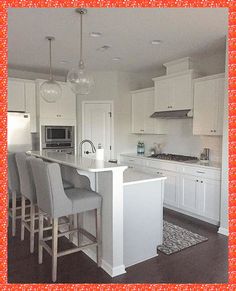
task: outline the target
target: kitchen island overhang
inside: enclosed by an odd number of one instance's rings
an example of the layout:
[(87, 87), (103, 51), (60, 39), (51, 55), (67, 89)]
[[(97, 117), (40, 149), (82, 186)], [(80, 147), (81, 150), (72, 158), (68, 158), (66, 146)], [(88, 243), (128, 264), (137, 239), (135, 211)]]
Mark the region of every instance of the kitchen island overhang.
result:
[[(93, 159), (80, 157), (76, 155), (69, 155), (64, 153), (36, 151), (31, 151), (27, 153), (48, 161), (60, 164), (63, 178), (74, 184), (75, 187), (87, 188), (96, 191), (103, 197), (102, 208), (102, 267), (110, 276), (114, 277), (125, 273), (125, 267), (132, 264), (145, 260), (153, 256), (153, 246), (151, 252), (144, 252), (145, 256), (137, 257), (134, 253), (130, 263), (130, 259), (125, 265), (127, 249), (126, 245), (127, 239), (127, 229), (126, 224), (132, 230), (134, 223), (133, 218), (131, 224), (127, 222), (126, 214), (131, 210), (126, 211), (127, 207), (126, 198), (132, 197), (132, 187), (138, 184), (143, 186), (138, 189), (144, 189), (145, 185), (152, 185), (151, 196), (157, 200), (150, 203), (153, 205), (159, 200), (156, 213), (152, 208), (152, 216), (158, 221), (157, 232), (151, 236), (155, 239), (159, 233), (155, 247), (155, 253), (157, 244), (162, 240), (162, 228), (161, 228), (163, 216), (163, 199), (164, 183), (165, 177), (150, 175), (146, 173), (138, 174), (137, 178), (137, 172), (130, 169), (125, 171), (128, 167), (124, 165), (118, 165)], [(84, 214), (81, 223), (84, 228), (95, 234), (94, 219), (94, 212), (89, 212)], [(93, 248), (83, 251), (96, 262), (96, 250)], [(129, 192), (124, 200), (124, 196), (129, 187)], [(139, 200), (142, 195), (139, 191)], [(134, 205), (133, 209), (139, 210)], [(128, 208), (132, 205), (128, 202)], [(155, 224), (154, 220), (151, 225)]]

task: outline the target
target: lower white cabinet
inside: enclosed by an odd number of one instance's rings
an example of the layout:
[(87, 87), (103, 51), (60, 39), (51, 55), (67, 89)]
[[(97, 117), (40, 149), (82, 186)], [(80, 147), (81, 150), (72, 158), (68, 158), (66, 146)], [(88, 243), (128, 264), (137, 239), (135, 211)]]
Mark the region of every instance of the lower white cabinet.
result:
[(219, 224), (220, 216), (220, 170), (211, 168), (194, 166), (187, 165), (183, 163), (170, 162), (166, 162), (162, 160), (155, 160), (128, 155), (121, 155), (121, 159), (122, 163), (135, 168), (138, 168), (147, 172), (159, 174), (167, 177), (164, 187), (164, 206), (174, 210), (206, 221), (215, 225)]
[(178, 190), (179, 178), (179, 174), (171, 171), (167, 171), (162, 169), (158, 169), (157, 174), (160, 174), (167, 177), (164, 184), (165, 184), (164, 189), (164, 204), (169, 205), (174, 207), (178, 207), (179, 199), (179, 195)]
[(180, 178), (180, 191), (179, 208), (188, 211), (215, 221), (219, 221), (220, 207), (220, 182), (216, 180), (210, 179), (204, 179), (197, 176), (186, 175), (182, 175)]

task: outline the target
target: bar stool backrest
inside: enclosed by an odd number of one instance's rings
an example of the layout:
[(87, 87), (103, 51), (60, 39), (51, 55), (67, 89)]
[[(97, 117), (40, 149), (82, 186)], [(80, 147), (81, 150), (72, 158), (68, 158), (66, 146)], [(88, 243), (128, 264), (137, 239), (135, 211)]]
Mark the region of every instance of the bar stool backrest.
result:
[(15, 191), (18, 196), (20, 193), (20, 187), (19, 176), (16, 161), (15, 157), (15, 153), (9, 152), (8, 155), (8, 187), (10, 191), (11, 192)]
[(30, 162), (32, 169), (35, 184), (36, 188), (36, 192), (38, 204), (39, 209), (48, 214), (53, 218), (64, 216), (72, 213), (72, 203), (66, 195), (64, 191), (60, 169), (59, 164), (55, 163), (48, 163), (39, 158), (31, 159)]
[(27, 198), (32, 202), (35, 203), (37, 202), (36, 195), (35, 187), (32, 172), (31, 168), (28, 158), (29, 160), (29, 156), (27, 154), (23, 153), (16, 153), (15, 158), (16, 156), (16, 162), (17, 164), (20, 181), (20, 186), (21, 194), (25, 196)]

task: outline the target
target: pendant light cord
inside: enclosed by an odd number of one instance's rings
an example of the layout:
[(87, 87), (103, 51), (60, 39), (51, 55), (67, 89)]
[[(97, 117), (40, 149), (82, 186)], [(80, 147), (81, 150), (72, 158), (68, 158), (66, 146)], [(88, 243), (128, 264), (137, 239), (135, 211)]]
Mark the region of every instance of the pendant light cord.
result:
[(84, 12), (81, 11), (80, 14), (80, 56), (79, 65), (80, 69), (84, 70), (82, 69), (84, 69), (84, 63), (82, 57), (83, 59), (83, 19), (82, 19)]
[(51, 82), (53, 80), (52, 69), (52, 43), (51, 45), (52, 40), (53, 39), (49, 38), (49, 69), (50, 67), (49, 71), (50, 77)]

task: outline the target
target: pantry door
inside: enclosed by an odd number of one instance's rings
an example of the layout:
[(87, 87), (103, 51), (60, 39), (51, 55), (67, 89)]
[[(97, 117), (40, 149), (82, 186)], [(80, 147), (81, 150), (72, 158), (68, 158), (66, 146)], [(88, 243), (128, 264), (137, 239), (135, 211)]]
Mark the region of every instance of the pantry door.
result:
[[(101, 144), (104, 149), (104, 156), (107, 161), (112, 158), (113, 144), (113, 103), (106, 101), (84, 101), (82, 104), (82, 139), (88, 139), (92, 141), (96, 148), (98, 147), (98, 144)], [(94, 153), (91, 153), (91, 147), (87, 142), (82, 149), (82, 155), (89, 157), (94, 157)]]

